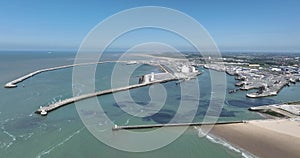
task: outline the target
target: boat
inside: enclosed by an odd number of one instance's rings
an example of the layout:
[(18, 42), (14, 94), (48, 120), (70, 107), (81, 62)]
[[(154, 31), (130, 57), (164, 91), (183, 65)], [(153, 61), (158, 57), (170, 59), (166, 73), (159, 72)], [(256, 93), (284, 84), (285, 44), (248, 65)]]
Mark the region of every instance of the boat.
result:
[(296, 84), (296, 79), (292, 78), (290, 78), (290, 82), (294, 84)]
[(231, 90), (230, 89), (229, 94), (235, 93), (240, 89), (233, 89), (235, 90)]

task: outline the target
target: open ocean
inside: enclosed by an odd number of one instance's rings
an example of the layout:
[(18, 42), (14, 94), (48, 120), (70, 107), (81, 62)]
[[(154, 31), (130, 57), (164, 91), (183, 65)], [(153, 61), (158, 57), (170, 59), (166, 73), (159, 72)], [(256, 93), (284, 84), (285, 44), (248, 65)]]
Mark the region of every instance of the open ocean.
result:
[[(14, 158), (18, 157), (35, 158), (50, 158), (67, 157), (78, 158), (111, 157), (115, 158), (120, 157), (125, 158), (140, 157), (138, 158), (163, 157), (170, 157), (174, 158), (185, 157), (218, 157), (222, 158), (231, 157), (245, 157), (246, 155), (239, 149), (209, 136), (205, 137), (199, 137), (197, 129), (191, 127), (181, 136), (177, 140), (165, 147), (150, 152), (136, 153), (122, 151), (109, 147), (95, 138), (84, 126), (77, 112), (74, 104), (67, 105), (50, 113), (45, 117), (35, 114), (35, 110), (50, 103), (68, 98), (72, 96), (72, 68), (64, 69), (42, 73), (35, 76), (18, 84), (18, 88), (7, 89), (3, 88), (5, 83), (28, 73), (39, 69), (62, 65), (72, 64), (75, 56), (74, 53), (37, 51), (33, 52), (27, 51), (1, 51), (0, 57), (0, 158)], [(299, 100), (300, 96), (300, 84), (296, 84), (285, 88), (280, 92), (278, 96), (256, 99), (249, 99), (244, 95), (248, 92), (242, 91), (232, 94), (227, 94), (219, 121), (261, 119), (262, 117), (258, 114), (247, 110), (250, 106), (254, 106)], [(98, 97), (99, 102), (105, 106), (104, 109), (110, 119), (115, 121), (119, 125), (125, 125), (163, 123), (168, 122), (176, 112), (177, 106), (181, 98), (175, 81), (162, 84), (167, 88), (168, 95), (165, 106), (158, 114), (145, 118), (132, 117), (121, 110), (119, 106), (130, 106), (130, 102), (116, 103), (111, 95), (107, 95)], [(210, 84), (209, 71), (203, 68), (199, 68), (203, 73), (197, 77), (200, 87), (200, 104), (194, 121), (200, 121), (202, 120), (211, 95)], [(96, 76), (96, 88), (99, 90), (110, 88), (110, 77), (114, 64), (112, 63), (98, 65)], [(146, 105), (149, 100), (148, 94), (149, 87), (138, 88), (130, 91), (130, 92), (136, 102), (142, 105)], [(134, 73), (131, 79), (131, 83), (137, 82), (140, 75), (152, 72), (159, 72), (159, 68), (146, 65), (141, 65)], [(235, 81), (233, 76), (227, 76), (227, 91), (235, 89), (234, 85)], [(117, 56), (114, 54), (107, 54), (107, 58), (112, 59)], [(106, 123), (100, 121), (99, 124)]]

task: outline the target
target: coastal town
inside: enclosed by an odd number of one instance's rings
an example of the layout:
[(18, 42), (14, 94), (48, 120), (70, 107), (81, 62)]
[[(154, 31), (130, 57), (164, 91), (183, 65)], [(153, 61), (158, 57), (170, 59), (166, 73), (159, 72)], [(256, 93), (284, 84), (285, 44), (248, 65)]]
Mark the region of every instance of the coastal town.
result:
[[(216, 58), (210, 57), (206, 58), (202, 57), (195, 57), (189, 58), (195, 65), (202, 66), (208, 69), (225, 72), (229, 75), (234, 76), (237, 81), (235, 85), (240, 88), (231, 90), (229, 93), (233, 93), (239, 90), (246, 90), (246, 91), (255, 89), (258, 91), (251, 93), (247, 93), (246, 96), (250, 98), (257, 98), (261, 97), (274, 96), (278, 94), (282, 88), (290, 85), (300, 81), (300, 70), (299, 65), (300, 61), (298, 56), (294, 57), (285, 58), (280, 56), (274, 59), (269, 59), (265, 57), (260, 58), (260, 61), (257, 61), (256, 58), (243, 56), (240, 58), (235, 56), (234, 57), (228, 56), (230, 57)], [(270, 60), (274, 63), (269, 64), (268, 60)], [(282, 59), (284, 60), (279, 63)], [(276, 60), (279, 62), (274, 62)]]

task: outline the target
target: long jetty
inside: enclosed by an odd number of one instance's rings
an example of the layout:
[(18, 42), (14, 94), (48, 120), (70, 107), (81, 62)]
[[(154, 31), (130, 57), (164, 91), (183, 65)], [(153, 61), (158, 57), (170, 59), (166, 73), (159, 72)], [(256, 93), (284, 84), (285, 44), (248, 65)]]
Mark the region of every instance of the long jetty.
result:
[[(53, 71), (55, 70), (68, 68), (78, 66), (92, 65), (96, 64), (111, 63), (115, 62), (122, 63), (130, 63), (130, 61), (124, 61), (118, 60), (120, 61), (104, 61), (100, 62), (84, 63), (76, 64), (66, 65), (54, 67), (37, 70), (33, 72), (29, 73), (14, 80), (9, 82), (4, 85), (4, 88), (16, 88), (18, 83), (23, 82), (23, 81), (32, 77), (38, 74), (49, 71)], [(148, 62), (142, 60), (138, 62), (142, 64), (146, 64), (160, 67), (163, 72), (169, 73), (169, 72), (163, 65), (159, 64), (152, 64)]]
[(129, 62), (127, 61), (104, 61), (100, 62), (86, 63), (84, 63), (68, 65), (59, 66), (50, 68), (42, 69), (32, 72), (16, 79), (7, 83), (6, 83), (4, 87), (7, 88), (13, 88), (17, 87), (17, 84), (36, 75), (44, 72), (58, 70), (58, 69), (62, 69), (78, 66), (91, 65), (96, 64), (100, 64), (112, 62)]
[(230, 124), (234, 124), (243, 123), (247, 122), (242, 120), (240, 121), (232, 121), (220, 122), (212, 123), (208, 122), (204, 122), (186, 123), (174, 123), (162, 124), (158, 124), (140, 125), (134, 125), (124, 126), (120, 126), (114, 125), (116, 126), (112, 127), (112, 130), (116, 131), (117, 130), (122, 130), (139, 129), (155, 128), (166, 127), (173, 127), (188, 126), (192, 126), (209, 125), (213, 125)]
[(140, 87), (142, 87), (157, 83), (161, 83), (170, 81), (175, 80), (177, 80), (177, 78), (165, 78), (167, 79), (159, 80), (155, 80), (155, 81), (138, 84), (128, 86), (117, 88), (110, 89), (96, 92), (73, 97), (51, 104), (47, 106), (41, 107), (37, 110), (36, 109), (36, 113), (43, 115), (45, 115), (49, 112), (64, 106), (78, 101), (94, 97), (117, 92), (123, 91)]

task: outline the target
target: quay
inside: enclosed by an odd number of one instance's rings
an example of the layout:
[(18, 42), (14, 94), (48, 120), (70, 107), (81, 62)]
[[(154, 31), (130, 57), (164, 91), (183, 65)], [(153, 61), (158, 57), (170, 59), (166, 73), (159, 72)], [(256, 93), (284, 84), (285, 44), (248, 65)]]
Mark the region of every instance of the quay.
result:
[(161, 83), (170, 81), (175, 80), (177, 80), (177, 78), (171, 77), (170, 78), (166, 78), (161, 80), (156, 80), (149, 82), (145, 82), (138, 84), (128, 86), (117, 88), (100, 91), (93, 93), (86, 94), (70, 98), (54, 103), (47, 106), (41, 107), (37, 110), (36, 109), (36, 113), (43, 115), (47, 115), (48, 112), (52, 111), (61, 107), (75, 102), (97, 96), (99, 96), (112, 93), (123, 91), (140, 87), (142, 87), (157, 83)]
[(158, 65), (163, 72), (169, 73), (173, 73), (169, 68), (161, 64)]
[[(209, 69), (221, 72), (225, 72), (229, 75), (231, 76), (235, 76), (235, 80), (242, 80), (234, 84), (239, 87), (240, 90), (244, 90), (246, 91), (254, 89), (258, 89), (258, 91), (253, 93), (248, 93), (247, 92), (246, 97), (251, 98), (258, 98), (271, 96), (275, 96), (285, 87), (290, 85), (290, 83), (295, 84), (296, 82), (300, 82), (300, 78), (299, 75), (295, 74), (288, 74), (282, 73), (281, 75), (271, 72), (267, 69), (254, 69), (248, 66), (249, 67), (233, 66), (228, 64), (226, 65), (210, 64), (206, 64), (202, 67)], [(230, 91), (233, 92), (235, 91)]]
[(166, 127), (172, 127), (189, 126), (193, 126), (210, 125), (216, 125), (227, 124), (231, 124), (246, 123), (246, 121), (242, 120), (240, 121), (232, 121), (220, 122), (212, 123), (208, 122), (204, 122), (186, 123), (178, 123), (160, 124), (156, 124), (142, 125), (138, 125), (120, 126), (116, 125), (113, 127), (112, 128), (113, 131), (122, 130), (139, 129), (155, 128)]
[(281, 104), (278, 104), (266, 105), (254, 107), (251, 107), (247, 110), (252, 111), (258, 112), (260, 113), (267, 114), (267, 116), (271, 116), (277, 118), (295, 118), (300, 116), (300, 104), (298, 103), (294, 105), (295, 104), (289, 103), (285, 103)]

